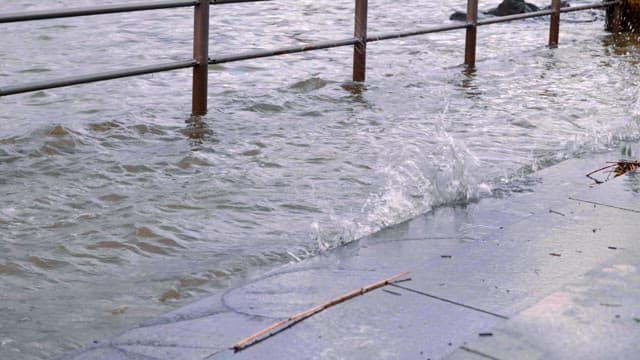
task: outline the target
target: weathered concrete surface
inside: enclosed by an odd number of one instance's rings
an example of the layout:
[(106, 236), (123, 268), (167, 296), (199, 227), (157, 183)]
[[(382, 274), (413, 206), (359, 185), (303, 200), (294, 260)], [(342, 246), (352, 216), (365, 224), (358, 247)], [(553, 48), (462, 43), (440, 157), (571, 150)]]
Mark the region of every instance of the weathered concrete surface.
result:
[[(592, 158), (567, 161), (534, 174), (527, 180), (534, 189), (499, 199), (487, 199), (462, 207), (445, 207), (307, 261), (279, 268), (259, 279), (227, 292), (222, 298), (208, 298), (168, 314), (150, 320), (138, 327), (74, 353), (65, 355), (61, 359), (432, 359), (442, 358), (455, 359), (617, 359), (634, 358), (640, 350), (640, 309), (636, 305), (640, 299), (640, 174), (631, 174), (594, 187), (584, 174), (615, 158), (615, 153)], [(235, 342), (273, 323), (354, 289), (359, 288), (402, 271), (410, 271), (412, 280), (387, 286), (330, 308), (238, 353), (229, 350)]]
[(488, 358), (511, 359), (629, 359), (638, 358), (640, 351), (638, 328), (640, 327), (640, 310), (637, 303), (640, 298), (640, 259), (637, 252), (629, 252), (625, 251), (572, 282), (564, 285), (507, 321), (491, 330), (492, 336), (475, 338), (446, 359), (467, 359), (470, 351)]

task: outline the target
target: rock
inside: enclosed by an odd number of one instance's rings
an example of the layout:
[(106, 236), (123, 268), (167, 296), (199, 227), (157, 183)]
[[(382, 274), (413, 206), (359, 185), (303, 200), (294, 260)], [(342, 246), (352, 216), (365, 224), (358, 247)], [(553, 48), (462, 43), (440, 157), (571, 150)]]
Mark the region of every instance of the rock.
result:
[(466, 13), (459, 11), (455, 11), (450, 17), (449, 19), (451, 20), (458, 21), (466, 21), (466, 17), (467, 17)]
[(539, 11), (541, 9), (533, 4), (525, 2), (524, 0), (504, 0), (496, 7), (483, 13), (496, 16), (504, 16), (524, 13), (529, 12)]
[[(523, 0), (503, 0), (497, 7), (486, 11), (481, 11), (481, 14), (497, 16), (503, 16), (512, 15), (543, 10), (549, 10), (551, 6), (547, 6), (540, 8), (534, 4), (526, 2)], [(449, 20), (460, 21), (466, 21), (466, 12), (456, 11), (450, 16)], [(568, 7), (571, 5), (566, 1), (561, 1), (561, 7)]]

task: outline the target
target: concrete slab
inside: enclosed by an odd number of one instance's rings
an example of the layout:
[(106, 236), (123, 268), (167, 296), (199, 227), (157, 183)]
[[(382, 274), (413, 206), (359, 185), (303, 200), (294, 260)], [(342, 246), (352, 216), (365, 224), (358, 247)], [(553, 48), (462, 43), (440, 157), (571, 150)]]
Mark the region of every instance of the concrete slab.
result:
[[(468, 340), (468, 333), (480, 332), (505, 320), (500, 318), (402, 290), (389, 288), (387, 291), (379, 290), (333, 307), (294, 326), (283, 333), (238, 353), (234, 358), (241, 359), (265, 359), (265, 353), (272, 359), (418, 359), (437, 358), (454, 350)], [(468, 331), (461, 332), (461, 327)]]
[[(414, 281), (406, 285), (412, 289), (444, 297), (507, 316), (511, 316), (568, 281), (572, 280), (616, 254), (610, 247), (640, 250), (638, 218), (619, 216), (620, 210), (609, 208), (593, 208), (576, 203), (559, 209), (569, 214), (564, 224), (555, 226), (553, 232), (541, 231), (544, 235), (530, 231), (537, 226), (536, 219), (526, 220), (485, 241), (462, 247), (450, 254), (450, 258), (436, 259), (412, 268)], [(576, 217), (583, 217), (582, 221), (576, 221)]]
[(637, 339), (640, 328), (640, 310), (637, 305), (640, 300), (640, 254), (636, 251), (625, 251), (624, 253), (611, 259), (605, 264), (591, 271), (576, 281), (565, 285), (518, 314), (512, 319), (493, 328), (491, 336), (476, 339), (458, 350), (446, 359), (466, 358), (470, 353), (481, 354), (487, 358), (508, 359), (565, 359), (569, 358), (590, 359), (636, 359), (640, 353), (640, 344)]

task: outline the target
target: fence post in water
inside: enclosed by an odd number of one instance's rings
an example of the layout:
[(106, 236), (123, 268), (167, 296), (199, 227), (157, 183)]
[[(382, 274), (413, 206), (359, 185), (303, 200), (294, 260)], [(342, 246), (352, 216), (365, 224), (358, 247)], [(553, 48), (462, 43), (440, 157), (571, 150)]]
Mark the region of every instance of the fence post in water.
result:
[(355, 25), (354, 36), (357, 41), (354, 45), (353, 72), (353, 81), (357, 81), (361, 82), (365, 80), (366, 68), (366, 49), (368, 0), (356, 0), (355, 7)]
[(624, 5), (624, 1), (620, 0), (614, 4), (607, 7), (606, 9), (605, 26), (605, 30), (612, 32), (617, 33), (623, 30), (622, 17)]
[(613, 15), (612, 24), (611, 32), (617, 33), (621, 31), (622, 17), (622, 2), (619, 2), (615, 4), (613, 8), (613, 12), (612, 17)]
[(466, 31), (465, 54), (465, 60), (464, 64), (469, 68), (473, 68), (475, 66), (476, 48), (477, 26), (478, 0), (467, 0), (467, 27)]
[(209, 17), (210, 5), (209, 0), (200, 0), (195, 7), (194, 14), (194, 28), (193, 51), (194, 60), (198, 63), (193, 67), (192, 92), (192, 115), (203, 115), (207, 113), (208, 79), (208, 54), (209, 32)]
[(622, 0), (621, 11), (621, 16), (620, 14), (621, 22), (621, 26), (620, 24), (621, 31), (628, 31), (638, 33), (640, 32), (640, 0)]
[(552, 0), (551, 3), (551, 12), (552, 10), (550, 22), (549, 42), (548, 46), (551, 48), (557, 48), (559, 39), (560, 10), (561, 2), (560, 0)]
[(619, 32), (640, 32), (640, 0), (618, 0), (615, 4), (608, 6), (606, 11), (605, 28), (608, 31), (616, 33)]

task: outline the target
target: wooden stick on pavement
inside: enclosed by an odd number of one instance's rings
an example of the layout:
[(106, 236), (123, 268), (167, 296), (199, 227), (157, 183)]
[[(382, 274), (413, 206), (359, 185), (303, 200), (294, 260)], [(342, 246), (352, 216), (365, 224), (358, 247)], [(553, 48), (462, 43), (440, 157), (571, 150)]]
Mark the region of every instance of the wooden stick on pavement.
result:
[[(328, 308), (357, 296), (362, 295), (372, 290), (385, 286), (395, 280), (406, 277), (411, 273), (408, 272), (403, 272), (364, 287), (357, 289), (309, 309), (305, 310), (285, 319), (279, 321), (259, 331), (254, 334), (239, 341), (233, 346), (234, 352), (239, 352), (252, 345), (259, 342), (272, 335), (275, 330), (285, 325), (291, 325), (307, 318)], [(276, 332), (284, 330), (284, 328)]]

